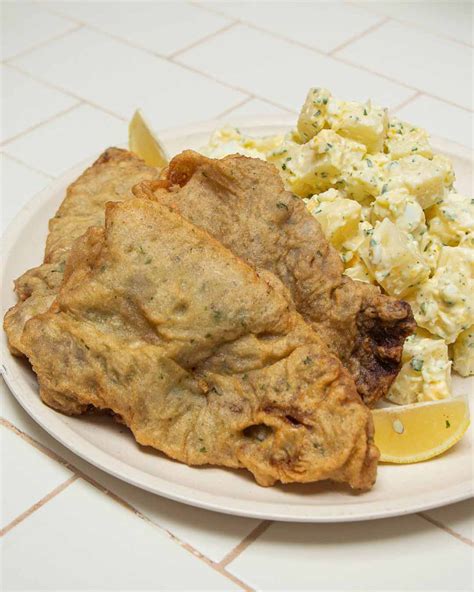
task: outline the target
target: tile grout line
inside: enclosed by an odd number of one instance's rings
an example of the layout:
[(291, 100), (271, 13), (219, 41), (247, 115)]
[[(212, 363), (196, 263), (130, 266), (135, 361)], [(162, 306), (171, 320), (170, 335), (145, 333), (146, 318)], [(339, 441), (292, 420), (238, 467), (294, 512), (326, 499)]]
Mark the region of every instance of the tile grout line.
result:
[[(176, 50), (170, 54), (162, 53), (153, 50), (129, 40), (116, 34), (109, 32), (86, 21), (81, 20), (75, 17), (67, 16), (57, 10), (55, 10), (50, 7), (43, 7), (48, 13), (58, 16), (69, 19), (74, 22), (81, 27), (88, 29), (124, 44), (147, 53), (164, 60), (168, 60), (180, 53), (192, 48), (202, 42), (206, 41), (216, 35), (227, 30), (236, 24), (238, 22), (227, 16), (226, 19), (231, 21), (226, 25), (207, 35), (195, 41), (188, 46)], [(203, 8), (198, 5), (194, 6), (196, 7)]]
[(463, 110), (471, 114), (474, 110), (439, 96), (432, 94), (429, 92), (399, 81), (396, 79), (371, 69), (359, 64), (354, 63), (347, 59), (340, 56), (330, 56), (338, 61), (355, 68), (366, 72), (398, 85), (402, 86), (407, 89), (421, 93), (431, 98), (445, 103)]
[[(415, 92), (419, 92), (434, 99), (472, 113), (472, 109), (417, 88), (373, 70), (362, 65), (353, 63), (341, 56), (331, 55), (323, 51), (266, 29), (260, 27), (247, 21), (236, 19), (231, 26), (241, 24), (258, 31), (265, 33), (274, 38), (282, 40), (297, 47), (301, 47), (359, 70), (364, 71)], [(155, 57), (163, 59), (207, 78), (223, 86), (245, 94), (250, 94), (247, 90), (237, 87), (208, 74), (207, 73), (166, 56), (156, 53), (146, 48), (134, 44), (123, 38), (94, 27), (81, 21), (75, 20), (75, 22), (80, 23), (84, 28), (88, 28), (128, 46), (141, 50)], [(47, 85), (56, 90), (67, 94), (109, 114), (125, 121), (123, 117), (99, 105), (52, 84), (23, 70), (18, 66), (7, 62), (6, 64), (17, 69), (25, 75), (29, 75), (33, 79)], [(231, 18), (224, 13), (207, 6), (201, 6), (198, 2), (189, 1), (186, 3), (223, 17)], [(290, 113), (295, 113), (291, 109), (260, 95), (254, 96)], [(50, 13), (67, 18), (62, 14), (47, 8)], [(193, 47), (198, 46), (205, 40), (201, 39)], [(218, 36), (218, 31), (211, 36)], [(386, 17), (389, 21), (391, 17)]]
[(58, 495), (79, 478), (76, 473), (51, 491), (25, 511), (0, 530), (0, 537), (2, 537), (44, 505)]
[[(387, 18), (402, 24), (407, 25), (411, 28), (428, 33), (435, 37), (445, 40), (448, 40), (455, 43), (472, 49), (474, 45), (470, 44), (466, 42), (444, 34), (432, 29), (426, 28), (419, 24), (419, 23), (398, 17), (385, 15), (385, 14), (367, 7), (367, 5), (362, 6), (356, 2), (348, 1), (344, 1), (344, 4), (348, 6), (353, 6), (375, 15), (382, 16), (387, 16)], [(375, 1), (372, 5), (376, 5)]]
[[(375, 76), (383, 79), (415, 92), (420, 92), (431, 98), (441, 101), (471, 113), (474, 110), (464, 106), (453, 102), (449, 100), (432, 94), (427, 91), (414, 87), (406, 83), (371, 69), (363, 65), (354, 63), (340, 56), (335, 55), (331, 55), (319, 49), (274, 32), (263, 28), (248, 21), (242, 20), (238, 20), (236, 24), (240, 24), (260, 32), (265, 33), (276, 39), (282, 40), (297, 47), (303, 48), (323, 56), (365, 72), (367, 72)], [(211, 12), (224, 16), (226, 15), (208, 7), (202, 7)], [(212, 79), (226, 85), (232, 87), (226, 83), (222, 82), (215, 78)], [(203, 75), (210, 76), (196, 69), (194, 71), (201, 73)], [(180, 62), (177, 63), (184, 65)]]
[[(155, 57), (171, 63), (176, 66), (200, 75), (224, 87), (261, 100), (290, 113), (295, 113), (294, 111), (283, 105), (277, 103), (266, 97), (250, 93), (244, 89), (237, 87), (186, 64), (174, 60), (173, 55), (167, 56), (156, 53), (149, 49), (137, 45), (126, 39), (96, 28), (86, 23), (82, 23), (83, 28), (93, 30), (106, 37), (113, 39), (122, 44), (132, 48), (140, 50)], [(55, 90), (65, 93), (74, 98), (92, 106), (102, 110), (107, 113), (126, 121), (125, 118), (114, 113), (101, 106), (71, 92), (46, 81), (40, 77), (34, 76), (17, 65), (12, 63), (7, 65), (15, 69), (37, 81), (49, 86)], [(230, 28), (241, 22), (235, 20), (224, 29)], [(193, 46), (198, 46), (204, 39), (195, 42)], [(216, 36), (221, 32), (217, 31), (209, 36), (211, 37)]]
[(1, 153), (8, 158), (25, 167), (36, 173), (46, 176), (52, 180), (57, 178), (57, 176), (54, 176), (22, 160), (8, 152), (1, 147)]
[(249, 534), (220, 561), (218, 565), (225, 568), (240, 555), (254, 542), (274, 523), (270, 520), (264, 520), (257, 525)]
[(47, 118), (19, 133), (15, 135), (0, 143), (0, 148), (2, 149), (7, 146), (9, 143), (14, 141), (26, 134), (39, 128), (44, 124), (48, 124), (58, 118), (62, 116), (67, 114), (77, 108), (81, 106), (81, 102), (76, 102), (75, 104)]
[(35, 51), (45, 45), (51, 42), (62, 39), (64, 37), (81, 29), (83, 25), (81, 24), (76, 24), (72, 21), (70, 21), (71, 25), (70, 29), (66, 31), (42, 41), (7, 58), (1, 62), (5, 65), (9, 65), (10, 60), (20, 58), (29, 53)]
[(210, 559), (187, 542), (183, 541), (173, 533), (159, 524), (153, 521), (142, 513), (128, 502), (113, 492), (109, 490), (69, 462), (56, 453), (37, 441), (29, 435), (18, 428), (8, 420), (0, 417), (0, 424), (11, 431), (50, 458), (54, 460), (74, 473), (74, 480), (80, 478), (87, 482), (116, 502), (135, 514), (140, 518), (159, 530), (164, 532), (176, 543), (202, 561), (223, 576), (237, 584), (246, 592), (255, 592), (252, 588), (228, 571), (224, 567)]
[(5, 65), (13, 69), (43, 85), (83, 103), (95, 108), (121, 121), (128, 121), (126, 118), (102, 106), (61, 87), (54, 84), (38, 76), (32, 74), (16, 64), (12, 63), (6, 63)]
[(416, 514), (423, 518), (430, 523), (450, 535), (454, 537), (463, 543), (471, 547), (474, 547), (474, 541), (471, 540), (458, 533), (449, 527), (443, 524), (435, 519), (430, 517), (424, 512), (420, 512)]
[(239, 102), (235, 105), (226, 109), (218, 115), (217, 116), (216, 118), (219, 119), (226, 116), (227, 114), (240, 107), (255, 99), (255, 97), (254, 96), (249, 94), (246, 98)]
[(383, 18), (378, 15), (381, 20), (369, 27), (363, 31), (355, 35), (344, 42), (340, 44), (331, 50), (327, 55), (332, 56), (338, 51), (344, 48), (354, 42), (360, 39), (366, 35), (371, 33), (390, 21), (390, 17), (385, 17)]
[(167, 55), (165, 59), (172, 60), (180, 54), (192, 49), (200, 44), (205, 42), (222, 33), (226, 32), (235, 26), (239, 22), (233, 19), (231, 22), (217, 30), (195, 41), (189, 45), (185, 47), (179, 49)]
[[(108, 496), (160, 530), (166, 532), (174, 541), (217, 571), (242, 586), (245, 591), (254, 592), (251, 588), (227, 571), (226, 566), (230, 563), (266, 531), (273, 521), (263, 521), (252, 531), (232, 550), (219, 562), (215, 563), (189, 544), (181, 540), (170, 531), (151, 520), (118, 495), (110, 491), (63, 458), (18, 428), (8, 420), (0, 417), (0, 424), (10, 430), (44, 454), (75, 473), (68, 481), (72, 481), (74, 477), (83, 479)], [(419, 511), (418, 515), (455, 538), (468, 545), (474, 547), (474, 542), (461, 535), (447, 526)], [(62, 488), (68, 486), (63, 483)], [(4, 528), (10, 529), (10, 525)]]
[(417, 91), (411, 96), (390, 110), (393, 113), (395, 113), (419, 97), (423, 94), (419, 91)]
[[(182, 67), (190, 71), (206, 77), (214, 82), (216, 82), (226, 87), (248, 96), (250, 92), (240, 87), (221, 81), (217, 78), (208, 74), (203, 72), (196, 68), (180, 62), (176, 62), (173, 60), (169, 61), (174, 64)], [(272, 105), (276, 107), (286, 111), (290, 113), (295, 113), (287, 107), (275, 102), (275, 101), (254, 93), (252, 98), (257, 98), (263, 100)]]

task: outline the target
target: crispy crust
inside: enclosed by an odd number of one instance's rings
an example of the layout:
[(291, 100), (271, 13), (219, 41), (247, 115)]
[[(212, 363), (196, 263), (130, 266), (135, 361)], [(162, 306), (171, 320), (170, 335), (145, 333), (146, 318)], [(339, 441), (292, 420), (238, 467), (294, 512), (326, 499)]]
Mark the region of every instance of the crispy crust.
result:
[(137, 183), (157, 177), (158, 171), (148, 166), (139, 158), (128, 151), (116, 148), (109, 148), (73, 183), (69, 186), (65, 198), (55, 215), (50, 221), (43, 264), (27, 271), (15, 281), (15, 290), (20, 301), (5, 314), (4, 323), (10, 349), (13, 355), (23, 356), (22, 335), (25, 322), (30, 318), (47, 310), (54, 300), (62, 280), (66, 260), (74, 240), (81, 236), (89, 227), (103, 225), (105, 204), (109, 201), (122, 201), (134, 197), (130, 189)]
[(193, 223), (205, 229), (236, 254), (258, 269), (266, 269), (276, 274), (289, 290), (298, 310), (350, 371), (366, 404), (372, 406), (387, 393), (401, 366), (401, 354), (405, 338), (414, 331), (415, 325), (411, 309), (407, 303), (381, 294), (378, 288), (353, 281), (343, 275), (343, 266), (338, 254), (328, 243), (318, 222), (307, 210), (303, 202), (285, 191), (277, 169), (264, 161), (235, 155), (219, 160), (210, 159), (191, 151), (185, 151), (174, 158), (159, 180), (142, 183), (133, 189), (136, 195), (159, 201), (173, 208)]
[(27, 321), (22, 343), (38, 377), (42, 399), (49, 405), (67, 414), (85, 413), (90, 408), (111, 410), (132, 430), (139, 443), (155, 447), (171, 457), (191, 465), (211, 464), (250, 470), (260, 485), (330, 479), (368, 490), (375, 482), (378, 452), (373, 443), (372, 414), (360, 400), (350, 375), (297, 312), (286, 289), (273, 275), (264, 271), (258, 273), (208, 234), (159, 203), (138, 199), (107, 205), (105, 229), (93, 228), (76, 241), (67, 263), (65, 279), (57, 298), (50, 310)]

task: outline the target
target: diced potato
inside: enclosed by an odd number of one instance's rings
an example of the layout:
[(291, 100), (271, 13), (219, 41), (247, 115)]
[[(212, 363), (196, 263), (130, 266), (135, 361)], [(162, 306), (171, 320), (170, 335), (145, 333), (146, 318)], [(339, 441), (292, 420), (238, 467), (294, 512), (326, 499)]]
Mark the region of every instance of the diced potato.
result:
[(417, 289), (415, 293), (409, 295), (407, 299), (411, 305), (418, 325), (425, 328), (432, 333), (441, 337), (449, 344), (453, 343), (464, 329), (474, 323), (474, 249), (459, 247), (442, 247), (438, 262), (438, 266), (433, 276)]
[(397, 297), (404, 297), (429, 277), (429, 267), (424, 263), (416, 243), (400, 230), (388, 218), (382, 221), (377, 223), (370, 238), (360, 250), (361, 255), (368, 268), (378, 282), (388, 294)]
[(372, 220), (373, 224), (386, 218), (392, 221), (400, 230), (417, 237), (421, 234), (426, 231), (425, 216), (423, 210), (415, 198), (412, 197), (405, 188), (390, 190), (378, 196), (377, 196), (372, 206)]
[(340, 101), (333, 100), (328, 107), (327, 112), (327, 120), (331, 128), (339, 134), (345, 137), (363, 144), (366, 146), (369, 153), (374, 153), (382, 151), (388, 125), (388, 119), (386, 110), (372, 105), (370, 101), (365, 104), (353, 102)]
[(422, 337), (416, 335), (408, 337), (403, 348), (402, 361), (402, 367), (387, 396), (390, 401), (400, 404), (408, 404), (426, 401), (443, 399), (451, 397), (451, 363), (448, 358), (448, 348), (442, 339)]
[(393, 161), (389, 166), (389, 178), (387, 183), (386, 190), (397, 188), (404, 187), (416, 198), (423, 209), (426, 209), (439, 202), (444, 198), (453, 182), (454, 177), (451, 164), (448, 160), (443, 157), (437, 155), (431, 161), (422, 156), (414, 155), (415, 156), (404, 157), (397, 161)]
[(452, 190), (445, 196), (441, 202), (434, 205), (427, 212), (427, 216), (429, 220), (429, 229), (432, 235), (438, 236), (445, 245), (456, 246), (466, 234), (474, 232), (474, 200), (458, 193)]
[(426, 264), (428, 265), (433, 274), (438, 265), (439, 256), (443, 245), (441, 241), (437, 237), (432, 235), (428, 231), (421, 236), (419, 241), (420, 251)]
[(331, 189), (331, 190), (313, 197), (307, 204), (309, 211), (313, 214), (320, 224), (326, 237), (337, 250), (341, 251), (344, 247), (345, 243), (358, 235), (358, 230), (361, 212), (361, 206), (356, 201), (344, 198), (338, 191)]
[(397, 160), (403, 157), (415, 154), (423, 156), (427, 158), (432, 158), (433, 154), (429, 141), (429, 137), (427, 132), (408, 123), (392, 118), (388, 127), (385, 143), (385, 147), (392, 160)]
[(368, 155), (361, 160), (351, 163), (349, 167), (344, 169), (341, 174), (342, 181), (341, 185), (350, 197), (362, 203), (368, 200), (379, 194), (387, 178), (387, 165), (389, 161), (385, 155), (380, 154)]
[(299, 145), (295, 143), (291, 150), (291, 160), (286, 162), (282, 174), (290, 190), (300, 197), (306, 197), (311, 194), (323, 192), (341, 182), (341, 173), (344, 168), (348, 168), (355, 162), (362, 159), (365, 152), (365, 146), (344, 138), (330, 130), (323, 130), (306, 144)]
[(366, 283), (370, 283), (374, 284), (375, 280), (367, 267), (364, 262), (357, 253), (352, 259), (349, 264), (349, 266), (345, 268), (344, 274), (354, 280), (359, 281)]
[(474, 326), (470, 326), (460, 333), (453, 347), (454, 368), (460, 375), (465, 377), (474, 375)]
[(327, 106), (331, 98), (331, 94), (327, 89), (317, 88), (311, 88), (308, 93), (306, 99), (299, 116), (297, 124), (297, 130), (302, 142), (307, 142), (323, 129), (326, 121)]

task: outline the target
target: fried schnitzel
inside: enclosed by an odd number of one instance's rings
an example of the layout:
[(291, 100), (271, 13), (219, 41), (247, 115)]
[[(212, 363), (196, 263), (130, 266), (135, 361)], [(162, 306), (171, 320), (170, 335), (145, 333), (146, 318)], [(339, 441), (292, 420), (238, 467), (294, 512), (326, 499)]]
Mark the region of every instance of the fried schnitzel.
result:
[(21, 344), (38, 376), (41, 396), (47, 404), (67, 414), (81, 414), (89, 408), (110, 409), (131, 429), (139, 443), (155, 447), (171, 457), (191, 465), (212, 464), (250, 470), (261, 485), (329, 479), (350, 484), (353, 488), (370, 488), (375, 480), (378, 452), (374, 445), (371, 413), (362, 402), (347, 371), (295, 309), (288, 291), (273, 274), (253, 269), (207, 233), (158, 202), (139, 198), (106, 205), (105, 228), (91, 228), (75, 242), (67, 261), (63, 284), (50, 310), (27, 320)]
[(234, 155), (219, 160), (207, 158), (193, 151), (186, 151), (172, 159), (161, 180), (143, 183), (134, 189), (135, 195), (148, 197), (172, 207), (192, 223), (203, 228), (255, 268), (270, 270), (289, 288), (297, 309), (349, 370), (365, 403), (371, 406), (387, 393), (400, 368), (403, 344), (406, 337), (413, 332), (415, 325), (409, 304), (384, 295), (374, 286), (354, 281), (343, 275), (343, 266), (338, 254), (327, 241), (318, 222), (307, 210), (302, 200), (285, 191), (277, 168), (261, 160)]
[(115, 148), (110, 148), (68, 188), (66, 197), (50, 222), (43, 264), (26, 272), (15, 281), (15, 290), (20, 301), (5, 314), (4, 325), (11, 351), (16, 355), (23, 355), (23, 347), (21, 341), (24, 324), (29, 318), (46, 311), (53, 302), (63, 278), (64, 265), (74, 240), (84, 234), (89, 227), (103, 225), (105, 204), (109, 201), (122, 201), (132, 198), (131, 188), (138, 182), (155, 178), (158, 174), (157, 170), (148, 166), (140, 159), (128, 151)]

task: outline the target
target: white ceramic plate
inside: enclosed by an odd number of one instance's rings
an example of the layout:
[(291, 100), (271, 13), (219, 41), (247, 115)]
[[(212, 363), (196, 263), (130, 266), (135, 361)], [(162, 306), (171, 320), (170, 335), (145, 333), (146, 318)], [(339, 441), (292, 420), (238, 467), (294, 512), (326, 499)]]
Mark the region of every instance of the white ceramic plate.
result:
[[(64, 445), (89, 462), (119, 478), (149, 491), (189, 504), (232, 514), (268, 519), (309, 522), (338, 522), (371, 519), (411, 513), (466, 499), (473, 495), (472, 428), (458, 445), (437, 459), (420, 464), (400, 466), (380, 465), (376, 484), (372, 491), (362, 494), (351, 493), (348, 489), (328, 483), (282, 486), (264, 488), (257, 486), (248, 472), (213, 468), (192, 468), (171, 460), (160, 454), (140, 447), (129, 433), (109, 418), (69, 418), (54, 411), (41, 403), (35, 376), (25, 361), (15, 358), (8, 352), (5, 336), (2, 331), (3, 374), (7, 383), (19, 402), (38, 423)], [(66, 188), (92, 162), (93, 158), (77, 166), (35, 197), (18, 215), (5, 235), (2, 262), (2, 313), (16, 302), (11, 284), (23, 271), (40, 263), (44, 247), (48, 219), (53, 216), (65, 193)], [(198, 148), (206, 144), (210, 133), (223, 123), (215, 121), (189, 128), (169, 131), (160, 135), (171, 156), (186, 148)], [(432, 142), (453, 160), (458, 177), (458, 190), (469, 192), (472, 163), (467, 149), (445, 142)], [(294, 123), (294, 115), (287, 118), (254, 118), (233, 122), (245, 131), (259, 135), (284, 132)], [(472, 392), (472, 382), (455, 376), (454, 393)]]

